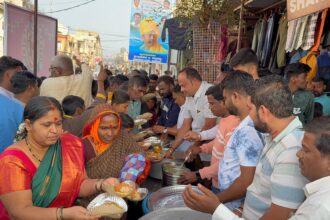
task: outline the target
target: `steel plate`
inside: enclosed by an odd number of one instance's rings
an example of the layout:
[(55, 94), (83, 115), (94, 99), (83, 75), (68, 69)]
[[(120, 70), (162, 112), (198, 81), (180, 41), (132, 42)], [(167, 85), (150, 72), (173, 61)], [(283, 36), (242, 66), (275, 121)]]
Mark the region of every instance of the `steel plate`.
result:
[(140, 218), (139, 220), (210, 220), (212, 219), (212, 215), (192, 210), (186, 207), (180, 207), (178, 208), (162, 209), (154, 211)]
[[(171, 186), (165, 187), (153, 193), (148, 200), (148, 208), (152, 211), (161, 209), (165, 208), (186, 207), (183, 200), (182, 195), (182, 194), (185, 189), (186, 185), (177, 185), (175, 186)], [(193, 190), (197, 192), (200, 192), (196, 186), (192, 186)]]

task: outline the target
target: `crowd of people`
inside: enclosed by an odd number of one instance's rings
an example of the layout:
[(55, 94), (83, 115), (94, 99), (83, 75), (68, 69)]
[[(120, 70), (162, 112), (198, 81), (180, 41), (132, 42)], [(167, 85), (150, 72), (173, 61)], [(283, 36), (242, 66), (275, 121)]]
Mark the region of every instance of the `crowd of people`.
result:
[[(128, 75), (113, 75), (102, 67), (95, 81), (87, 65), (77, 61), (82, 73), (75, 73), (72, 58), (58, 54), (51, 62), (49, 78), (41, 79), (29, 72), (21, 61), (6, 56), (0, 57), (0, 179), (5, 181), (0, 182), (0, 219), (95, 219), (99, 217), (89, 215), (85, 207), (97, 194), (103, 191), (106, 184), (130, 180), (139, 184), (148, 177), (151, 162), (146, 158), (141, 129), (151, 131), (170, 144), (163, 158), (172, 158), (174, 154), (180, 153), (189, 159), (186, 165), (191, 171), (182, 174), (177, 183), (188, 185), (182, 196), (186, 205), (195, 210), (212, 214), (214, 220), (243, 219), (330, 219), (330, 191), (327, 185), (330, 181), (330, 99), (326, 94), (326, 80), (316, 77), (309, 85), (306, 78), (310, 68), (307, 64), (295, 63), (287, 65), (282, 75), (260, 74), (258, 57), (251, 49), (244, 48), (234, 55), (229, 64), (225, 64), (213, 84), (203, 81), (201, 74), (193, 67), (186, 67), (178, 73), (177, 79), (168, 74), (160, 76), (135, 69)], [(140, 127), (134, 126), (134, 121), (148, 114), (148, 122)], [(189, 184), (196, 184), (200, 192), (195, 192)]]

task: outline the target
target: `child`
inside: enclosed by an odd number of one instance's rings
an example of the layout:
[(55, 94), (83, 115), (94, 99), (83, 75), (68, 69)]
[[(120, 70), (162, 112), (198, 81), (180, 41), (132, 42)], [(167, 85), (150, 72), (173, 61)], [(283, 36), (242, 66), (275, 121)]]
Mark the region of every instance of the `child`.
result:
[(121, 122), (122, 128), (126, 130), (129, 134), (131, 132), (134, 127), (134, 121), (129, 115), (124, 113), (120, 113)]
[(62, 102), (62, 106), (64, 113), (64, 118), (73, 118), (73, 117), (81, 115), (85, 110), (85, 103), (83, 99), (77, 96), (69, 95), (64, 98)]

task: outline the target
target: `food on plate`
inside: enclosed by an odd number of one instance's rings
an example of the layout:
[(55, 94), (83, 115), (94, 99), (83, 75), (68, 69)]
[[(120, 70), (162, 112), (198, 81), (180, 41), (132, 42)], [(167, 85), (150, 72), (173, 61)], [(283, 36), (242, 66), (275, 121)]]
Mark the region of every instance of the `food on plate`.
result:
[(127, 197), (129, 200), (134, 201), (140, 201), (144, 199), (148, 194), (148, 192), (147, 188), (138, 188), (137, 190), (133, 192), (128, 196)]
[(124, 182), (119, 184), (114, 187), (115, 192), (118, 196), (125, 197), (132, 193), (135, 189), (133, 185), (128, 183), (127, 183)]
[(114, 193), (114, 187), (120, 183), (118, 179), (116, 178), (111, 178), (106, 180), (102, 183), (102, 187), (104, 190), (105, 191), (111, 194), (112, 196)]
[(137, 119), (135, 120), (134, 121), (135, 126), (140, 126), (148, 122), (147, 121), (146, 119)]
[(135, 191), (129, 195), (128, 198), (131, 200), (136, 201), (141, 200), (142, 197), (140, 192), (136, 191)]
[(152, 160), (152, 159), (157, 160), (161, 159), (162, 157), (163, 156), (159, 153), (156, 153), (152, 151), (148, 152), (146, 152), (146, 155), (145, 155), (147, 159)]
[(146, 113), (145, 113), (141, 115), (140, 115), (136, 118), (141, 119), (151, 120), (153, 116), (153, 114), (148, 112)]
[(160, 144), (156, 144), (153, 146), (153, 150), (155, 154), (156, 153), (160, 154), (162, 152), (162, 148)]

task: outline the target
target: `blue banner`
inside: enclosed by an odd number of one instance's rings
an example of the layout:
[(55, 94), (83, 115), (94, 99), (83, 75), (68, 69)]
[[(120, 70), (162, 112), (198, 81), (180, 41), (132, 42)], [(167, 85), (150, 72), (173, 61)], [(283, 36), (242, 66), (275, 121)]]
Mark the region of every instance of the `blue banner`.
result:
[(161, 38), (162, 31), (165, 20), (172, 17), (173, 9), (175, 6), (175, 0), (132, 0), (131, 13), (130, 33), (129, 50), (129, 60), (134, 61), (140, 62), (155, 63), (161, 63), (166, 64), (168, 60), (168, 54), (169, 48), (167, 36), (163, 42)]

